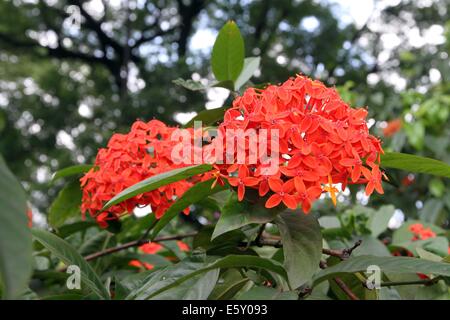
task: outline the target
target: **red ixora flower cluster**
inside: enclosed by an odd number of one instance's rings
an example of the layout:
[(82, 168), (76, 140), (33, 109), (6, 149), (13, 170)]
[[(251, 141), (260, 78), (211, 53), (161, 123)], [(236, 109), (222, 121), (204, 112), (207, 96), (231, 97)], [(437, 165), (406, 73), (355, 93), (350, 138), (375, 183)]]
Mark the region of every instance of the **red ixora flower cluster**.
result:
[[(171, 151), (177, 142), (170, 139), (171, 133), (178, 128), (169, 127), (157, 120), (152, 120), (148, 122), (136, 121), (128, 134), (114, 134), (110, 140), (106, 148), (100, 149), (96, 157), (95, 166), (80, 179), (83, 191), (82, 206), (83, 215), (86, 211), (95, 218), (101, 227), (108, 227), (108, 220), (118, 219), (120, 215), (133, 211), (134, 207), (150, 205), (158, 218), (162, 216), (172, 203), (193, 185), (194, 181), (183, 180), (164, 186), (152, 191), (136, 196), (110, 208), (106, 212), (102, 212), (102, 208), (107, 201), (125, 189), (149, 177), (184, 166), (186, 164), (175, 164), (171, 158)], [(184, 213), (189, 213), (187, 208)]]
[(413, 233), (412, 241), (423, 240), (425, 240), (436, 237), (436, 233), (431, 230), (431, 228), (426, 228), (420, 223), (416, 223), (409, 226), (409, 230)]
[[(343, 191), (349, 183), (366, 185), (365, 191), (368, 196), (375, 190), (382, 195), (383, 191), (381, 184), (382, 174), (379, 168), (380, 155), (383, 151), (379, 139), (369, 134), (366, 118), (368, 111), (363, 108), (352, 108), (342, 100), (335, 89), (326, 87), (323, 83), (299, 75), (278, 86), (272, 84), (263, 90), (248, 88), (243, 95), (234, 100), (233, 107), (226, 111), (223, 122), (219, 127), (220, 136), (225, 137), (228, 129), (254, 129), (258, 134), (263, 128), (269, 132), (277, 128), (279, 135), (279, 166), (276, 172), (265, 176), (267, 165), (262, 163), (233, 165), (226, 164), (216, 165), (216, 176), (219, 182), (224, 178), (233, 186), (237, 188), (239, 200), (243, 200), (246, 188), (258, 189), (260, 196), (270, 195), (264, 205), (268, 208), (276, 207), (282, 203), (289, 208), (294, 209), (301, 205), (305, 214), (309, 211), (313, 202), (325, 191), (329, 192), (335, 204), (337, 190), (333, 185), (341, 182)], [(236, 144), (234, 148), (235, 158), (239, 148), (249, 149), (248, 137), (245, 146)], [(271, 142), (266, 142), (267, 153), (271, 153)], [(246, 156), (250, 157), (252, 152), (247, 152)], [(244, 163), (250, 163), (248, 157)]]
[[(174, 201), (197, 181), (215, 178), (218, 183), (223, 184), (225, 179), (237, 189), (239, 201), (244, 198), (246, 188), (256, 189), (261, 197), (268, 196), (264, 206), (272, 208), (283, 204), (294, 210), (300, 205), (305, 213), (309, 212), (312, 204), (324, 192), (329, 192), (335, 205), (337, 189), (333, 185), (340, 183), (343, 191), (348, 183), (366, 184), (366, 194), (370, 195), (375, 190), (379, 193), (384, 193), (381, 184), (382, 173), (379, 168), (379, 155), (383, 152), (380, 141), (369, 133), (366, 122), (367, 110), (362, 108), (354, 109), (344, 102), (335, 90), (301, 75), (288, 80), (279, 86), (271, 85), (263, 90), (248, 88), (243, 95), (235, 99), (232, 108), (226, 111), (223, 122), (218, 127), (219, 135), (202, 148), (204, 162), (215, 163), (213, 171), (205, 174), (171, 184), (129, 199), (102, 212), (105, 203), (123, 190), (151, 176), (189, 165), (172, 158), (172, 151), (179, 141), (170, 138), (177, 128), (172, 128), (157, 120), (146, 122), (136, 121), (128, 134), (114, 134), (106, 147), (99, 150), (94, 167), (80, 180), (83, 190), (82, 213), (89, 212), (102, 227), (106, 227), (109, 220), (117, 219), (123, 214), (132, 211), (135, 207), (150, 205), (157, 218), (161, 217)], [(256, 162), (248, 161), (253, 155), (249, 147), (252, 142), (248, 136), (245, 144), (227, 145), (227, 131), (254, 130), (257, 136), (258, 153), (262, 152), (273, 158), (273, 141), (278, 149), (275, 170), (268, 170), (268, 163), (261, 161), (261, 154)], [(225, 164), (218, 161), (217, 149), (221, 154), (220, 159), (226, 159)], [(244, 148), (244, 161), (238, 157)], [(270, 134), (262, 135), (263, 129)], [(192, 137), (194, 131), (189, 129)], [(276, 131), (276, 136), (270, 135)]]

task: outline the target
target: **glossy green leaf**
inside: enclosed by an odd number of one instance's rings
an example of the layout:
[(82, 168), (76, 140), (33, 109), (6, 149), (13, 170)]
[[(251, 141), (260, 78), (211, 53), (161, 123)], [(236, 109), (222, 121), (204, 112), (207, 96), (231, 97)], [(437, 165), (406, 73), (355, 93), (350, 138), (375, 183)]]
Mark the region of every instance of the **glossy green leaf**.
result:
[(188, 190), (174, 203), (167, 209), (165, 213), (161, 218), (156, 224), (152, 231), (152, 239), (154, 239), (159, 232), (174, 218), (183, 210), (191, 205), (196, 203), (207, 197), (212, 194), (222, 191), (228, 187), (216, 184), (214, 188), (211, 188), (213, 183), (214, 183), (214, 179), (209, 180), (197, 183)]
[(93, 291), (93, 293), (98, 297), (104, 299), (110, 299), (109, 294), (99, 277), (92, 268), (76, 250), (75, 248), (64, 240), (45, 230), (33, 229), (32, 233), (35, 239), (38, 241), (52, 253), (67, 265), (75, 265), (79, 267), (81, 272), (81, 282)]
[(243, 287), (249, 283), (250, 279), (244, 276), (236, 269), (229, 269), (221, 275), (221, 278), (210, 295), (208, 299), (211, 300), (229, 300), (233, 298)]
[(0, 173), (1, 177), (0, 182), (0, 283), (4, 284), (3, 293), (5, 298), (15, 298), (25, 289), (31, 272), (32, 260), (32, 243), (30, 230), (28, 226), (26, 196), (20, 184), (8, 168), (0, 155)]
[(65, 168), (58, 171), (54, 174), (51, 181), (53, 182), (61, 178), (80, 174), (88, 172), (90, 169), (94, 167), (94, 165), (84, 164), (79, 164), (81, 165), (76, 165)]
[(410, 172), (419, 173), (423, 173), (450, 178), (450, 165), (441, 161), (429, 158), (408, 154), (392, 152), (386, 152), (381, 158), (381, 166), (384, 168), (391, 168), (398, 169)]
[(206, 300), (211, 293), (218, 279), (220, 269), (214, 269), (205, 273), (197, 275), (186, 281), (176, 286), (157, 295), (152, 296), (151, 300)]
[(360, 272), (365, 272), (369, 266), (374, 265), (379, 266), (382, 272), (403, 273), (419, 273), (450, 276), (450, 264), (439, 262), (434, 262), (416, 258), (406, 257), (379, 257), (364, 255), (365, 256), (352, 257), (331, 267), (322, 270), (314, 276), (314, 281), (317, 283), (331, 277), (339, 276), (340, 274)]
[(183, 263), (182, 261), (178, 267), (189, 268), (191, 272), (182, 273), (181, 277), (169, 277), (170, 274), (177, 274), (177, 265), (158, 271), (158, 277), (154, 279), (153, 277), (144, 285), (134, 292), (129, 295), (128, 299), (149, 299), (160, 294), (165, 291), (175, 287), (188, 280), (198, 275), (209, 271), (215, 269), (243, 267), (262, 269), (274, 272), (286, 278), (287, 276), (285, 271), (281, 265), (272, 260), (255, 256), (237, 255), (229, 255), (225, 257), (218, 259), (211, 263), (204, 263), (204, 264), (189, 262)]
[(229, 199), (222, 209), (220, 217), (213, 232), (212, 239), (214, 239), (223, 234), (232, 230), (234, 230), (253, 223), (266, 223), (272, 221), (280, 211), (265, 208), (263, 204), (260, 202), (252, 204), (247, 201), (238, 201), (236, 193), (232, 193)]
[(208, 164), (198, 164), (200, 165), (195, 165), (176, 169), (159, 174), (146, 179), (124, 190), (107, 202), (104, 207), (104, 210), (114, 205), (140, 194), (154, 190), (162, 186), (178, 181), (183, 180), (188, 178), (211, 170), (212, 166)]
[(81, 213), (80, 209), (82, 194), (79, 181), (75, 180), (66, 185), (59, 193), (57, 197), (51, 205), (49, 209), (48, 220), (50, 225), (55, 228), (58, 228), (64, 224), (69, 219), (75, 217), (80, 217)]
[(183, 127), (188, 128), (193, 126), (195, 121), (200, 121), (202, 122), (202, 126), (209, 126), (217, 124), (218, 122), (222, 120), (225, 112), (228, 108), (228, 107), (223, 106), (225, 107), (221, 107), (213, 109), (203, 110), (200, 112)]
[(244, 42), (238, 27), (235, 22), (229, 20), (220, 31), (217, 37), (213, 47), (211, 60), (212, 70), (215, 76), (218, 81), (224, 81), (228, 80), (235, 81), (240, 74), (244, 64), (245, 53)]
[(290, 284), (292, 288), (297, 288), (304, 284), (311, 279), (318, 268), (322, 253), (322, 237), (319, 223), (316, 217), (311, 214), (304, 214), (303, 212), (288, 210), (279, 215), (275, 220), (281, 235), (283, 246), (285, 268), (288, 274)]
[(395, 211), (395, 207), (392, 205), (384, 205), (386, 206), (381, 206), (379, 210), (375, 211), (369, 218), (368, 225), (369, 230), (371, 231), (371, 235), (376, 238), (377, 237), (388, 228), (388, 224)]

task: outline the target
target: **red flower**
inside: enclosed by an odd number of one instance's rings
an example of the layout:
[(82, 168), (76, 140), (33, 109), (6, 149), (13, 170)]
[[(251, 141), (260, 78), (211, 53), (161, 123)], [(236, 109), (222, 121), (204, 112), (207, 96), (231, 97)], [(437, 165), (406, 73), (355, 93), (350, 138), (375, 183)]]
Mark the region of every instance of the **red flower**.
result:
[(368, 196), (372, 194), (374, 190), (375, 189), (379, 194), (383, 194), (384, 192), (381, 183), (381, 176), (382, 174), (378, 166), (374, 166), (372, 170), (373, 171), (371, 171), (365, 167), (362, 167), (362, 171), (364, 176), (368, 181), (365, 192)]
[(153, 242), (149, 242), (139, 247), (139, 248), (143, 253), (150, 254), (155, 254), (160, 251), (163, 247), (163, 246), (158, 243)]
[[(170, 139), (171, 135), (177, 128), (172, 128), (157, 120), (152, 120), (147, 123), (137, 120), (133, 125), (130, 132), (126, 134), (113, 134), (106, 148), (100, 149), (96, 157), (95, 166), (80, 179), (83, 192), (82, 205), (83, 214), (87, 211), (95, 218), (101, 227), (106, 228), (109, 220), (117, 219), (122, 215), (133, 211), (134, 207), (150, 205), (157, 218), (161, 217), (174, 201), (193, 185), (197, 178), (175, 182), (152, 191), (141, 194), (109, 208), (106, 213), (102, 211), (104, 204), (113, 197), (125, 189), (145, 179), (157, 174), (185, 166), (183, 163), (175, 164), (172, 158), (172, 150), (178, 142)], [(189, 213), (188, 208), (183, 211)]]
[(154, 265), (150, 264), (151, 263), (142, 262), (138, 260), (131, 260), (128, 265), (131, 266), (139, 268), (144, 268), (148, 270), (154, 269)]
[(248, 186), (250, 187), (255, 186), (259, 183), (259, 179), (252, 177), (249, 176), (249, 171), (247, 167), (248, 166), (242, 165), (240, 167), (239, 165), (238, 173), (237, 177), (230, 177), (229, 176), (228, 181), (231, 186), (233, 186), (237, 187), (238, 193), (238, 200), (241, 201), (243, 200), (245, 193), (245, 187)]
[(297, 209), (297, 202), (294, 196), (290, 194), (294, 189), (294, 185), (292, 180), (284, 183), (280, 180), (276, 179), (269, 179), (268, 183), (271, 189), (274, 193), (266, 202), (265, 206), (268, 208), (272, 208), (278, 205), (282, 202), (290, 209)]
[(190, 251), (190, 247), (184, 242), (180, 240), (176, 242), (178, 247), (181, 251), (187, 252)]
[[(250, 151), (251, 138), (247, 137), (241, 144), (227, 146), (226, 134), (229, 129), (253, 130), (259, 135), (266, 129), (269, 135), (266, 139), (258, 139), (256, 147), (266, 150), (264, 156), (272, 154), (272, 139), (278, 138), (279, 166), (275, 178), (261, 172), (267, 165), (258, 158), (256, 162), (250, 161), (252, 154), (246, 154), (245, 164), (239, 162), (240, 170), (238, 174), (226, 174), (222, 177), (228, 180), (237, 189), (239, 201), (243, 199), (246, 187), (257, 188), (260, 196), (268, 196), (265, 207), (272, 208), (282, 203), (291, 208), (295, 208), (302, 204), (303, 211), (308, 212), (313, 202), (317, 200), (323, 191), (331, 193), (333, 203), (336, 199), (336, 189), (330, 185), (331, 176), (333, 184), (341, 184), (344, 190), (348, 183), (367, 184), (366, 189), (367, 195), (375, 191), (384, 193), (381, 185), (382, 173), (378, 167), (380, 156), (383, 152), (380, 141), (370, 134), (365, 120), (368, 113), (366, 109), (353, 109), (342, 100), (334, 89), (325, 87), (322, 83), (303, 76), (296, 76), (279, 85), (270, 85), (263, 90), (248, 88), (241, 97), (237, 97), (233, 102), (233, 107), (225, 112), (224, 122), (220, 124), (218, 130), (220, 134), (212, 143), (232, 148), (231, 154), (214, 154), (210, 159), (223, 159), (227, 156), (236, 161), (240, 150)], [(233, 173), (239, 165), (233, 164), (221, 164), (215, 163), (220, 173)]]
[(385, 137), (389, 137), (393, 135), (399, 131), (401, 129), (402, 125), (402, 120), (400, 119), (396, 119), (388, 122), (386, 127), (383, 130), (383, 134)]

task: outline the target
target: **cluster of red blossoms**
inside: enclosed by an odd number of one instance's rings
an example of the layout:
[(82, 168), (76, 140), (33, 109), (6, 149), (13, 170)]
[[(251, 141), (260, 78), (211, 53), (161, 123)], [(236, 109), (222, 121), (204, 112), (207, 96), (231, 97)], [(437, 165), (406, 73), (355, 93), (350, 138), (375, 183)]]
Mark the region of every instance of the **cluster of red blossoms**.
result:
[[(189, 164), (175, 164), (171, 156), (172, 149), (180, 142), (171, 139), (171, 135), (176, 128), (172, 128), (155, 119), (147, 123), (136, 121), (128, 134), (114, 134), (105, 149), (100, 149), (95, 162), (95, 169), (90, 170), (81, 180), (83, 191), (82, 212), (88, 211), (105, 228), (108, 219), (115, 219), (139, 206), (149, 205), (159, 219), (172, 203), (197, 181), (214, 178), (222, 185), (226, 180), (237, 189), (239, 201), (243, 199), (247, 188), (256, 189), (261, 197), (266, 197), (265, 207), (271, 208), (284, 204), (287, 208), (295, 209), (300, 205), (305, 213), (309, 212), (312, 204), (324, 192), (328, 192), (336, 205), (336, 184), (340, 184), (343, 191), (348, 184), (366, 184), (366, 194), (370, 195), (375, 190), (379, 193), (383, 193), (381, 182), (383, 174), (379, 168), (380, 155), (383, 151), (379, 140), (370, 134), (366, 122), (367, 110), (362, 108), (356, 109), (352, 108), (342, 100), (336, 90), (303, 76), (296, 76), (277, 86), (271, 85), (263, 90), (248, 88), (242, 96), (235, 99), (232, 108), (226, 111), (223, 122), (218, 127), (219, 135), (203, 147), (204, 162), (215, 163), (214, 170), (206, 174), (165, 186), (129, 199), (102, 212), (103, 205), (114, 196), (126, 188), (154, 175), (184, 166)], [(267, 162), (261, 161), (261, 153), (256, 161), (251, 161), (250, 137), (245, 144), (226, 145), (227, 131), (253, 130), (258, 137), (263, 130), (267, 133), (276, 131), (276, 135), (265, 135), (265, 139), (257, 139), (258, 151), (264, 150), (266, 156), (273, 157), (272, 141), (277, 143), (277, 167), (269, 172)], [(246, 150), (244, 162), (237, 155)], [(226, 159), (225, 163), (216, 161), (220, 159)]]
[[(156, 242), (149, 242), (139, 247), (139, 251), (143, 253), (144, 254), (149, 254), (151, 255), (156, 254), (163, 250), (164, 248), (162, 245)], [(154, 269), (155, 266), (152, 264), (138, 260), (131, 260), (129, 263), (130, 266), (140, 268), (144, 268), (148, 270)], [(179, 239), (176, 243), (180, 251), (188, 252), (190, 251), (190, 247), (184, 242), (180, 240)], [(169, 256), (165, 259), (172, 260), (177, 258), (170, 256)]]
[[(243, 95), (234, 100), (233, 107), (226, 111), (223, 123), (219, 125), (220, 136), (225, 137), (227, 129), (255, 130), (258, 134), (263, 128), (269, 132), (276, 129), (278, 133), (279, 165), (276, 171), (266, 176), (267, 163), (258, 162), (253, 164), (227, 164), (217, 165), (215, 174), (220, 183), (222, 178), (227, 179), (232, 186), (237, 187), (239, 200), (244, 199), (246, 187), (257, 189), (260, 196), (270, 195), (264, 205), (269, 209), (282, 203), (293, 210), (300, 205), (305, 213), (309, 211), (313, 202), (325, 191), (329, 192), (335, 204), (337, 190), (334, 185), (340, 183), (343, 191), (349, 183), (366, 185), (365, 191), (368, 196), (375, 190), (382, 195), (381, 181), (383, 174), (379, 168), (380, 155), (383, 151), (379, 140), (370, 134), (366, 122), (367, 110), (362, 108), (352, 108), (342, 100), (336, 90), (327, 87), (319, 81), (314, 81), (302, 75), (288, 80), (279, 86), (271, 85), (263, 90), (248, 88)], [(239, 148), (249, 149), (250, 137), (245, 145), (236, 145), (234, 149), (235, 161)], [(271, 142), (264, 145), (271, 153)], [(251, 152), (247, 152), (247, 157), (251, 156)], [(219, 155), (223, 158), (228, 155)]]
[[(437, 235), (432, 229), (428, 227), (424, 227), (424, 225), (420, 223), (414, 223), (409, 226), (408, 229), (412, 234), (412, 236), (411, 241), (415, 241), (432, 239), (437, 237)], [(402, 255), (402, 251), (394, 251), (393, 254), (395, 256), (400, 256)], [(411, 252), (407, 250), (404, 251), (407, 256), (414, 256), (412, 252)], [(450, 254), (450, 247), (448, 247), (448, 254)]]
[(436, 237), (436, 233), (431, 230), (431, 228), (425, 228), (422, 224), (418, 223), (409, 226), (409, 230), (413, 233), (412, 241), (422, 240), (426, 240), (430, 238), (434, 238)]
[[(189, 181), (185, 180), (176, 182), (146, 193), (141, 194), (109, 208), (107, 212), (102, 212), (102, 208), (107, 201), (125, 189), (149, 177), (184, 166), (186, 164), (176, 164), (172, 161), (171, 152), (177, 142), (170, 139), (172, 132), (178, 128), (170, 128), (158, 120), (152, 120), (147, 123), (140, 121), (136, 121), (128, 134), (114, 134), (110, 140), (106, 148), (100, 149), (95, 160), (95, 166), (81, 178), (81, 185), (83, 190), (82, 207), (82, 213), (89, 212), (97, 221), (101, 227), (107, 227), (109, 220), (115, 220), (121, 215), (132, 211), (138, 206), (145, 206), (150, 205), (152, 210), (159, 219), (175, 200), (191, 187), (195, 181)], [(184, 213), (189, 213), (187, 208)]]

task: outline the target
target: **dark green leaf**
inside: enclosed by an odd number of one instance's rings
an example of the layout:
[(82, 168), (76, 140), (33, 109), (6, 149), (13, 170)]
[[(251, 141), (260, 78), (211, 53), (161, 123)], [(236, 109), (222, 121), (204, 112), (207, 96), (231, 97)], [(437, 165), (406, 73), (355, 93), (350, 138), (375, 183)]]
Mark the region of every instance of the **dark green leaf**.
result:
[(80, 209), (82, 194), (80, 187), (80, 184), (78, 180), (74, 180), (66, 185), (59, 193), (57, 197), (51, 205), (49, 209), (49, 213), (48, 218), (49, 224), (56, 229), (63, 225), (67, 220), (73, 217), (80, 217), (81, 215)]
[(304, 214), (303, 212), (287, 210), (279, 215), (275, 220), (281, 235), (283, 246), (285, 268), (288, 274), (290, 284), (292, 288), (297, 288), (304, 284), (311, 279), (318, 268), (322, 253), (322, 237), (320, 227), (317, 218), (310, 214)]
[(87, 172), (92, 168), (94, 167), (94, 165), (82, 164), (80, 165), (76, 165), (65, 168), (58, 171), (54, 174), (51, 181), (53, 182), (61, 178), (67, 177), (69, 176), (81, 174)]
[(21, 294), (26, 287), (31, 272), (32, 260), (32, 243), (30, 230), (28, 226), (26, 196), (20, 184), (9, 170), (6, 165), (2, 157), (0, 155), (0, 261), (0, 281), (4, 287), (3, 295), (7, 298), (14, 298)]
[(247, 201), (238, 201), (236, 193), (232, 193), (228, 201), (222, 209), (220, 217), (213, 232), (212, 239), (213, 239), (225, 233), (242, 227), (243, 226), (254, 223), (266, 223), (272, 221), (280, 211), (265, 208), (263, 204), (259, 202), (255, 204), (252, 204)]
[(67, 242), (53, 234), (44, 230), (33, 229), (32, 232), (34, 237), (53, 254), (67, 265), (75, 265), (79, 267), (81, 272), (81, 282), (91, 289), (95, 293), (97, 297), (105, 299), (110, 299), (109, 294), (99, 277), (92, 268), (76, 250)]
[(241, 273), (236, 269), (230, 269), (224, 272), (208, 299), (211, 300), (229, 300), (233, 298), (250, 280), (249, 278), (243, 277)]
[(228, 21), (220, 31), (214, 44), (212, 52), (211, 64), (214, 75), (218, 81), (223, 81), (228, 80), (235, 81), (240, 74), (243, 67), (245, 54), (244, 41), (238, 28), (234, 21)]
[(389, 222), (394, 213), (395, 209), (395, 207), (391, 205), (384, 205), (386, 206), (381, 206), (380, 209), (375, 212), (369, 217), (368, 226), (369, 230), (371, 231), (371, 235), (376, 238), (377, 237), (383, 232), (387, 229), (388, 225)]
[(208, 164), (198, 164), (200, 165), (195, 165), (176, 169), (159, 174), (146, 179), (124, 190), (110, 200), (105, 205), (103, 209), (105, 210), (110, 207), (121, 202), (140, 194), (154, 190), (162, 186), (194, 176), (211, 170), (212, 166)]
[(215, 108), (215, 109), (204, 110), (200, 112), (184, 126), (186, 128), (191, 127), (194, 125), (194, 121), (200, 121), (202, 122), (202, 126), (209, 126), (213, 125), (222, 120), (225, 112), (225, 111), (229, 108), (224, 106), (224, 107)]
[[(274, 272), (286, 278), (287, 276), (285, 271), (281, 265), (269, 259), (261, 258), (256, 256), (234, 255), (229, 255), (213, 262), (204, 264), (188, 262), (178, 264), (184, 268), (189, 268), (191, 272), (182, 273), (182, 277), (171, 277), (165, 276), (165, 281), (158, 280), (158, 278), (152, 279), (145, 285), (138, 289), (138, 292), (132, 292), (128, 298), (140, 298), (148, 299), (161, 293), (177, 286), (193, 277), (211, 270), (221, 268), (231, 268), (242, 267), (262, 269)], [(177, 265), (158, 271), (158, 276), (162, 276), (168, 272), (171, 274), (176, 271)]]
[(432, 175), (445, 177), (450, 178), (450, 165), (447, 164), (441, 161), (429, 158), (408, 154), (392, 152), (386, 152), (381, 158), (381, 166), (385, 168), (391, 168), (398, 169), (410, 172), (431, 174)]
[(93, 221), (78, 221), (73, 223), (64, 225), (59, 228), (57, 233), (60, 237), (64, 238), (77, 232), (84, 231), (92, 227), (95, 227), (99, 225)]
[(211, 293), (213, 289), (216, 284), (219, 274), (219, 269), (213, 269), (203, 274), (199, 274), (180, 284), (172, 288), (152, 297), (151, 300), (206, 300)]
[(372, 265), (379, 266), (382, 272), (403, 273), (419, 273), (450, 276), (450, 264), (439, 262), (434, 262), (416, 258), (406, 257), (378, 257), (365, 255), (363, 256), (353, 257), (321, 271), (314, 277), (315, 282), (317, 283), (326, 279), (347, 273), (366, 272), (368, 267)]

